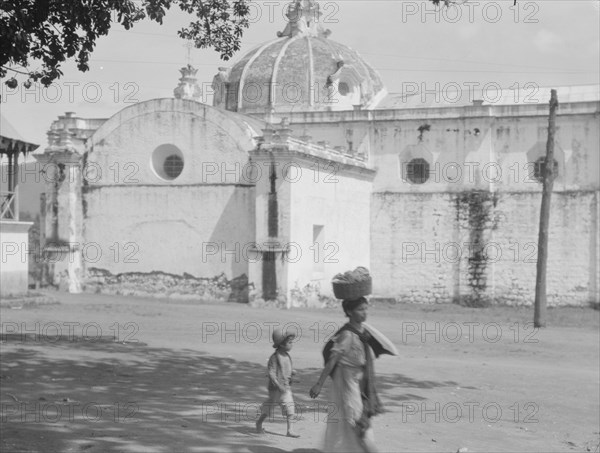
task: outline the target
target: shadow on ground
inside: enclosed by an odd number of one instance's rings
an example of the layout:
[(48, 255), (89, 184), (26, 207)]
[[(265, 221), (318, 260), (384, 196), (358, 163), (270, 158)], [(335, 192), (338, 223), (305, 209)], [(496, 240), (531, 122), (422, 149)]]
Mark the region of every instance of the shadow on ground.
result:
[[(259, 405), (266, 396), (266, 367), (255, 363), (213, 356), (198, 351), (152, 348), (142, 343), (118, 343), (109, 338), (90, 341), (61, 338), (52, 343), (37, 343), (17, 334), (3, 338), (0, 376), (2, 411), (2, 451), (53, 452), (83, 451), (90, 452), (141, 451), (169, 452), (178, 451), (213, 451), (269, 453), (319, 453), (314, 449), (284, 450), (273, 445), (272, 436), (258, 436), (253, 432)], [(406, 400), (414, 400), (419, 397), (404, 392), (411, 388), (428, 388), (457, 385), (453, 382), (416, 381), (399, 374), (378, 377), (382, 399), (394, 406)], [(319, 404), (297, 391), (295, 398), (304, 420), (324, 422), (331, 408), (322, 399)], [(285, 422), (277, 409), (276, 417), (266, 429), (285, 433)], [(316, 382), (320, 369), (299, 370), (304, 382)]]

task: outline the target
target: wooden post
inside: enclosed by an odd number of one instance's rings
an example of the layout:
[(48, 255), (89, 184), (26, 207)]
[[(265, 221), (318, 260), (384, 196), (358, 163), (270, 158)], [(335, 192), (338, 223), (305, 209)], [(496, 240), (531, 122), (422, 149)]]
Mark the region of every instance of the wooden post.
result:
[(46, 286), (47, 284), (48, 266), (46, 260), (45, 245), (46, 247), (46, 210), (47, 208), (46, 193), (44, 192), (40, 194), (40, 206), (39, 229), (39, 243), (37, 244), (38, 250), (35, 257), (37, 267), (38, 265), (40, 270), (39, 281), (39, 287), (36, 282), (36, 289), (42, 286)]
[(548, 247), (548, 229), (550, 213), (550, 205), (553, 186), (554, 174), (554, 142), (556, 110), (558, 106), (557, 94), (554, 88), (551, 91), (548, 133), (545, 161), (543, 167), (543, 187), (539, 227), (538, 248), (536, 286), (534, 313), (534, 327), (546, 327), (546, 279)]
[(19, 169), (19, 150), (18, 145), (15, 145), (15, 152), (13, 160), (13, 170), (12, 174), (13, 178), (12, 184), (13, 198), (13, 211), (15, 220), (19, 221), (20, 217), (19, 206), (18, 187)]

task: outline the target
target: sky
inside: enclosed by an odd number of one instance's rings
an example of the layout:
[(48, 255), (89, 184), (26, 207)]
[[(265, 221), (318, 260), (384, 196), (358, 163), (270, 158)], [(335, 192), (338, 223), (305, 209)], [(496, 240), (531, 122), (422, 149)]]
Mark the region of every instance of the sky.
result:
[[(372, 0), (346, 0), (342, 1), (321, 1), (323, 26), (333, 31), (329, 38), (353, 48), (379, 72), (388, 92), (400, 92), (409, 83), (430, 90), (450, 83), (465, 86), (475, 83), (524, 89), (531, 86), (552, 87), (600, 83), (600, 37), (599, 0), (572, 0), (516, 1), (469, 1), (440, 13), (428, 1)], [(180, 77), (179, 69), (189, 62), (198, 69), (199, 84), (210, 84), (219, 66), (230, 66), (249, 50), (263, 42), (274, 39), (285, 26), (284, 14), (287, 2), (254, 2), (251, 9), (251, 24), (244, 34), (241, 50), (228, 62), (222, 62), (213, 50), (188, 49), (185, 41), (177, 37), (177, 31), (191, 20), (175, 6), (168, 12), (163, 25), (145, 21), (128, 31), (116, 24), (107, 37), (100, 38), (91, 59), (89, 71), (81, 74), (73, 63), (63, 65), (64, 76), (49, 88), (33, 87), (27, 91), (21, 86), (15, 90), (8, 89), (3, 82), (0, 91), (2, 113), (27, 140), (44, 146), (48, 143), (46, 133), (54, 119), (68, 111), (82, 117), (108, 118), (132, 103), (162, 97), (171, 97)], [(540, 100), (546, 104), (548, 95)]]

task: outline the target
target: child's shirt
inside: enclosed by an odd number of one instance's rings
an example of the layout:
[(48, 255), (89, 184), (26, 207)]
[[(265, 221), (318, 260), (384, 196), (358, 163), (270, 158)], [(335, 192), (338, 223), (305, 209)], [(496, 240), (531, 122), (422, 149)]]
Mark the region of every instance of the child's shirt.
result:
[(290, 388), (292, 373), (292, 361), (290, 355), (286, 352), (274, 352), (269, 359), (268, 365), (269, 385), (268, 384), (269, 390), (274, 390), (279, 389), (279, 386), (284, 387), (286, 390)]

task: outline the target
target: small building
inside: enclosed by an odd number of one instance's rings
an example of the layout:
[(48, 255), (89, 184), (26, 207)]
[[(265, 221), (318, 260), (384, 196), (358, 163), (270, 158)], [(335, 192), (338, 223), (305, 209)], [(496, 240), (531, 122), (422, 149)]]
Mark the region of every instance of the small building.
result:
[(11, 295), (25, 294), (28, 290), (29, 258), (29, 230), (33, 223), (19, 221), (19, 199), (18, 195), (19, 161), (21, 155), (25, 156), (39, 146), (25, 140), (0, 112), (0, 157), (2, 164), (2, 190), (0, 194), (0, 235), (1, 251), (0, 274), (0, 296), (5, 297)]

